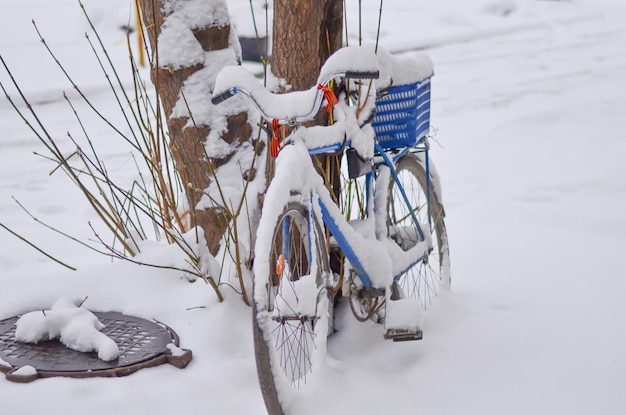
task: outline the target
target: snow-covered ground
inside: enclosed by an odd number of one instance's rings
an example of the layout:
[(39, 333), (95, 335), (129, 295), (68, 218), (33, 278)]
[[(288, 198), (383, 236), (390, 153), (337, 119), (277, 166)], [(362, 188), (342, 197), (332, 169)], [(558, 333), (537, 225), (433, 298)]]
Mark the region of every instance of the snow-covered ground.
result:
[[(450, 0), (443, 2), (400, 0), (384, 3), (381, 43), (393, 52), (427, 47), (435, 65), (432, 123), (438, 131), (432, 154), (442, 178), (451, 250), (453, 289), (427, 312), (424, 341), (398, 344), (383, 341), (380, 326), (356, 323), (347, 310), (338, 310), (337, 332), (329, 341), (329, 365), (313, 392), (294, 404), (293, 414), (348, 413), (499, 414), (626, 414), (626, 328), (621, 320), (626, 314), (626, 255), (626, 168), (623, 161), (626, 145), (626, 5), (620, 0), (535, 1), (531, 0)], [(220, 305), (208, 285), (188, 282), (178, 273), (110, 261), (34, 223), (12, 198), (19, 200), (36, 218), (81, 238), (94, 238), (87, 221), (97, 224), (94, 214), (67, 179), (49, 162), (32, 154), (46, 151), (3, 99), (0, 103), (0, 222), (79, 270), (68, 272), (8, 233), (0, 230), (0, 319), (35, 309), (49, 308), (59, 297), (88, 298), (86, 306), (97, 311), (115, 310), (165, 322), (179, 332), (182, 347), (193, 350), (194, 359), (184, 371), (166, 365), (116, 379), (46, 379), (23, 385), (0, 380), (0, 406), (5, 414), (60, 413), (68, 414), (155, 413), (263, 414), (253, 354), (250, 310), (226, 290), (228, 300)], [(47, 40), (98, 107), (114, 122), (119, 121), (113, 100), (83, 38), (87, 27), (74, 0), (0, 0), (0, 51), (52, 134), (62, 140), (68, 130), (80, 137), (79, 128), (60, 90), (75, 96), (39, 42), (29, 20), (34, 17)], [(126, 145), (74, 99), (110, 168), (122, 181), (132, 179), (135, 170)], [(122, 0), (119, 7), (90, 0), (85, 3), (121, 68), (127, 52), (124, 33), (116, 28), (129, 20)], [(364, 4), (364, 40), (373, 39), (379, 2)], [(236, 0), (240, 32), (250, 31), (249, 1)], [(358, 33), (355, 1), (349, 1), (351, 35)], [(0, 70), (0, 81), (7, 86), (10, 78)]]

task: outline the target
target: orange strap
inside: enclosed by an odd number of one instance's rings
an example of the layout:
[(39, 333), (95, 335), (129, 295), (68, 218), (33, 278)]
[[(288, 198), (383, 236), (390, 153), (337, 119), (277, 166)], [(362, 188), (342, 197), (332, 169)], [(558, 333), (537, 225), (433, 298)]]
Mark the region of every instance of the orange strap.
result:
[(327, 102), (326, 109), (329, 114), (332, 113), (333, 107), (339, 102), (333, 91), (329, 88), (320, 84), (318, 84), (317, 88), (319, 89), (317, 90), (322, 90), (324, 94), (324, 96)]
[(277, 119), (273, 119), (272, 122), (272, 132), (273, 132), (270, 144), (270, 153), (272, 157), (277, 157), (278, 154), (280, 150), (280, 144), (278, 134), (279, 136), (279, 122)]
[(277, 276), (281, 277), (285, 268), (285, 258), (283, 254), (282, 254), (277, 258), (276, 263), (275, 271)]

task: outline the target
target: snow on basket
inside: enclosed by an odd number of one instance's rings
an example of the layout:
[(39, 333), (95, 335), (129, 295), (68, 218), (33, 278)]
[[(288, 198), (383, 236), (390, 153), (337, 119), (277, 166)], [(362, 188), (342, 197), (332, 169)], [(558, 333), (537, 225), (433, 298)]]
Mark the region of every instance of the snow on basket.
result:
[(7, 380), (22, 383), (26, 383), (41, 377), (63, 376), (80, 378), (101, 376), (106, 377), (116, 377), (128, 375), (140, 369), (168, 363), (180, 368), (185, 368), (192, 358), (192, 351), (179, 348), (179, 338), (171, 328), (163, 324), (115, 312), (93, 312), (80, 308), (58, 308), (58, 301), (51, 310), (35, 311), (0, 321), (0, 371), (5, 373)]

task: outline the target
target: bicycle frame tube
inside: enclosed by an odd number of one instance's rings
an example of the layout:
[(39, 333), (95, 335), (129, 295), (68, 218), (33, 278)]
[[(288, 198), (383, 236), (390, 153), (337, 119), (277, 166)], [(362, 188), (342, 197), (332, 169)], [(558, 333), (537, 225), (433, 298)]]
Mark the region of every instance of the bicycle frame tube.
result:
[[(318, 258), (313, 258), (313, 252), (317, 252), (313, 246), (315, 238), (313, 232), (315, 232), (315, 220), (312, 209), (309, 209), (307, 219), (307, 242), (309, 262), (309, 268), (310, 266), (309, 272), (313, 273), (313, 265)], [(322, 237), (320, 234), (318, 237)]]
[(290, 242), (289, 237), (289, 230), (291, 225), (291, 221), (288, 215), (283, 218), (283, 224), (282, 247), (282, 252), (283, 258), (288, 259), (289, 257)]
[(402, 157), (409, 152), (409, 147), (405, 147), (398, 153), (393, 155), (393, 160), (394, 164), (396, 162)]
[(428, 213), (429, 229), (432, 229), (431, 206), (430, 201), (431, 196), (430, 189), (430, 182), (431, 184), (430, 178), (429, 155), (428, 149), (426, 149), (425, 152), (425, 167), (427, 194), (427, 203)]
[[(372, 287), (372, 282), (366, 271), (362, 261), (351, 245), (351, 232), (356, 232), (350, 227), (343, 226), (342, 222), (347, 223), (342, 216), (335, 218), (338, 214), (338, 208), (334, 205), (332, 209), (324, 203), (324, 200), (330, 201), (327, 203), (333, 203), (328, 193), (328, 197), (320, 197), (316, 198), (319, 204), (323, 222), (333, 236), (349, 262), (366, 289)], [(377, 164), (384, 164), (388, 166), (392, 175), (393, 179), (398, 186), (404, 202), (409, 208), (412, 219), (416, 225), (421, 242), (426, 240), (426, 236), (410, 204), (405, 190), (400, 181), (396, 170), (393, 163), (406, 154), (410, 149), (406, 148), (392, 157), (383, 151), (382, 147), (376, 144), (376, 148), (379, 152), (383, 162)], [(373, 202), (372, 198), (373, 184), (375, 177), (374, 170), (366, 175), (366, 189), (367, 211), (370, 215), (373, 207), (369, 205)], [(328, 190), (324, 185), (314, 190), (320, 195), (322, 191), (326, 194)], [(413, 261), (407, 269), (413, 266), (424, 259), (424, 254)], [(393, 277), (395, 280), (407, 270), (405, 269)], [(309, 221), (315, 220), (311, 217)], [(334, 217), (331, 211), (334, 212)]]
[[(385, 164), (389, 167), (393, 178), (399, 189), (402, 197), (408, 209), (411, 213), (412, 219), (417, 228), (421, 242), (425, 240), (425, 235), (419, 222), (417, 219), (406, 194), (405, 190), (400, 181), (395, 168), (392, 161), (389, 157), (385, 152), (378, 142), (376, 142), (375, 145), (376, 150), (378, 151), (383, 159)], [(404, 149), (407, 150), (400, 154), (404, 155), (408, 149)]]
[(347, 258), (366, 288), (370, 288), (372, 285), (371, 281), (367, 275), (359, 258), (352, 248), (346, 237), (339, 227), (335, 220), (322, 200), (320, 198), (319, 202), (322, 214), (323, 221), (343, 251)]

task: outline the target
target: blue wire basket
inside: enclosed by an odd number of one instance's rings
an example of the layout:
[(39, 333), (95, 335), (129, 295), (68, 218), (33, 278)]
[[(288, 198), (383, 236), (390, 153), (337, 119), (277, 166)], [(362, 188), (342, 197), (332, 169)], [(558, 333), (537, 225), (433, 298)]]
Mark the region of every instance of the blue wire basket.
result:
[(376, 99), (376, 114), (372, 123), (378, 143), (385, 149), (416, 146), (427, 134), (430, 127), (430, 78), (421, 82), (389, 87), (384, 94)]

